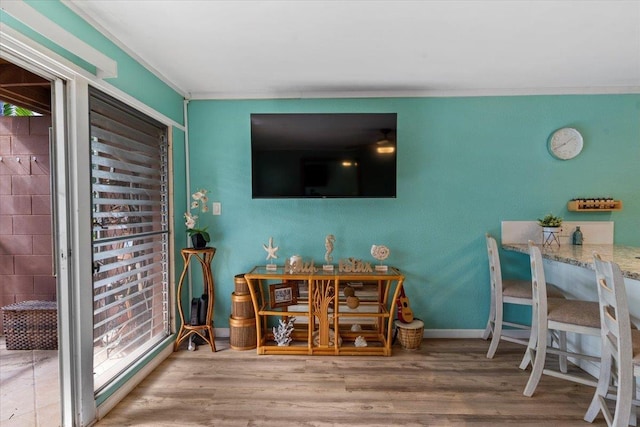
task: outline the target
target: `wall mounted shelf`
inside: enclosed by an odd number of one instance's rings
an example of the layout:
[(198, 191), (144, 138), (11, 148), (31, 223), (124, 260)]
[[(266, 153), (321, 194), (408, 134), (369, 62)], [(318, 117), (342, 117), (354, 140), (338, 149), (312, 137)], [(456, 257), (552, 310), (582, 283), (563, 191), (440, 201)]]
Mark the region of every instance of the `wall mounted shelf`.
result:
[(621, 200), (605, 199), (591, 199), (585, 198), (583, 199), (575, 199), (568, 202), (567, 207), (569, 211), (580, 212), (597, 212), (618, 211), (622, 210), (623, 204)]

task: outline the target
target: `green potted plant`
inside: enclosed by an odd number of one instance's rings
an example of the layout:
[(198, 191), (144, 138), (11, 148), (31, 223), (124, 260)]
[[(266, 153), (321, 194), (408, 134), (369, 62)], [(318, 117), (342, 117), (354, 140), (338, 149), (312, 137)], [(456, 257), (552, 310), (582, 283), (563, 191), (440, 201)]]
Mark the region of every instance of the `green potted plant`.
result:
[[(207, 231), (207, 227), (201, 228), (196, 227), (198, 216), (193, 214), (190, 212), (185, 212), (184, 216), (186, 220), (185, 224), (187, 228), (187, 232), (191, 238), (194, 249), (203, 249), (210, 240), (210, 236)], [(189, 210), (198, 209), (203, 213), (208, 212), (208, 203), (207, 190), (201, 189), (192, 194), (192, 200)]]
[(542, 218), (538, 218), (538, 224), (544, 228), (557, 228), (561, 227), (563, 219), (561, 217), (553, 215), (554, 214), (550, 213), (548, 214)]
[(560, 246), (560, 242), (558, 237), (560, 232), (563, 219), (561, 217), (553, 215), (551, 212), (542, 218), (538, 218), (538, 224), (542, 227), (543, 235), (543, 246), (550, 246), (554, 243)]

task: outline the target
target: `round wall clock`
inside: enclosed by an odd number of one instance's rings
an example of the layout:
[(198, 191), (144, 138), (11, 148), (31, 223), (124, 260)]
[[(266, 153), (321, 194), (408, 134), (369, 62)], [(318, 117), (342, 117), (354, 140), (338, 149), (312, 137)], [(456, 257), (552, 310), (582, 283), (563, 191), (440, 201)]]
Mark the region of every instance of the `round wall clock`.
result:
[(583, 138), (579, 131), (573, 128), (562, 128), (554, 131), (549, 140), (548, 147), (551, 154), (555, 157), (562, 160), (568, 160), (577, 156), (581, 151), (583, 147)]

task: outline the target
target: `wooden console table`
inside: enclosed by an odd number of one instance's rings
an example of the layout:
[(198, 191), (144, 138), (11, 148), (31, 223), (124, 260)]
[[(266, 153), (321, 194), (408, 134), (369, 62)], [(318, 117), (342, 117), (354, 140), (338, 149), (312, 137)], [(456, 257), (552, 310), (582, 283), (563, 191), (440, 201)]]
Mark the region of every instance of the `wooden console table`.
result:
[[(405, 277), (396, 269), (391, 267), (385, 272), (357, 273), (344, 273), (325, 271), (310, 273), (287, 273), (282, 266), (274, 270), (268, 270), (263, 266), (257, 266), (244, 275), (249, 287), (256, 317), (257, 354), (338, 355), (391, 355), (393, 323), (396, 302)], [(280, 284), (294, 284), (300, 291), (295, 304), (280, 306), (273, 301), (273, 286)], [(295, 328), (291, 336), (293, 340), (289, 346), (278, 346), (274, 339), (272, 329), (281, 319), (285, 321), (295, 317)], [(348, 308), (343, 290), (347, 285), (353, 288), (360, 301), (358, 308)], [(364, 337), (368, 346), (355, 346), (356, 337)]]
[[(178, 349), (180, 343), (191, 335), (196, 334), (203, 338), (210, 346), (212, 351), (216, 352), (214, 331), (212, 325), (214, 301), (214, 285), (211, 267), (211, 262), (217, 249), (208, 247), (203, 249), (184, 248), (180, 251), (184, 261), (184, 267), (180, 278), (177, 292), (178, 306), (181, 324), (174, 346), (174, 351)], [(183, 286), (190, 263), (193, 257), (201, 264), (204, 283), (204, 287), (208, 296), (207, 300), (208, 302), (206, 321), (205, 325), (192, 325), (185, 322), (185, 318), (181, 295)]]

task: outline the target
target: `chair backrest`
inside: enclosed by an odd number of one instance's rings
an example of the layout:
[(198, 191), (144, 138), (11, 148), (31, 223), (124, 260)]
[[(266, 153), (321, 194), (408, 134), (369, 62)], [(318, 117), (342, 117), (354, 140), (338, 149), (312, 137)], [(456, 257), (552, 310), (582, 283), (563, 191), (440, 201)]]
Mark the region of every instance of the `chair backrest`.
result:
[(503, 289), (501, 268), (498, 250), (497, 243), (494, 237), (487, 233), (486, 236), (486, 241), (489, 264), (490, 277), (491, 291), (494, 296), (501, 299)]
[(609, 351), (611, 355), (617, 362), (619, 369), (625, 368), (631, 373), (632, 359), (632, 348), (631, 325), (626, 290), (623, 276), (619, 267), (615, 262), (602, 260), (598, 252), (593, 253), (596, 274), (600, 311), (602, 338), (603, 351)]
[(541, 322), (538, 324), (545, 324), (547, 321), (548, 308), (547, 301), (547, 290), (542, 257), (540, 249), (533, 241), (529, 240), (528, 245), (529, 249), (532, 281), (532, 308), (534, 315), (541, 316), (535, 320)]

